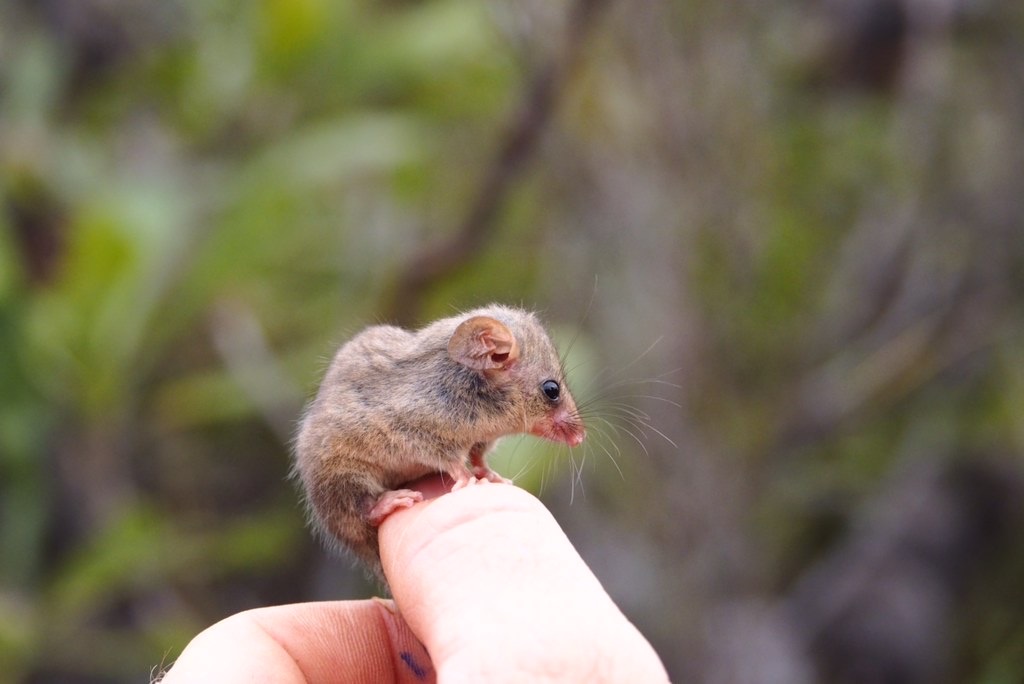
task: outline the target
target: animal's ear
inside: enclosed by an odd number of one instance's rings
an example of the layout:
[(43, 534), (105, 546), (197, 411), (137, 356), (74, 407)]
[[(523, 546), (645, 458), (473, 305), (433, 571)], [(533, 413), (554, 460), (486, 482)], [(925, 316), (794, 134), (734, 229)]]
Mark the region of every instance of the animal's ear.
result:
[(455, 330), (448, 343), (448, 353), (453, 360), (470, 368), (481, 371), (506, 369), (519, 357), (519, 349), (516, 339), (509, 329), (497, 320), (484, 316), (476, 316), (463, 321)]

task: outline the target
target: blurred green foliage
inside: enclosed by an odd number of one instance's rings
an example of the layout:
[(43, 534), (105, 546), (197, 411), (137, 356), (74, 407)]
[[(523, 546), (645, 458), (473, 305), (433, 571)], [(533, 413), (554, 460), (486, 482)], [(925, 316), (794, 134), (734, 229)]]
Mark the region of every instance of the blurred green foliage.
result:
[[(949, 13), (910, 18), (902, 46), (884, 45), (879, 70), (862, 73), (874, 43), (846, 39), (861, 26), (800, 3), (665, 2), (615, 4), (588, 36), (530, 172), (504, 194), (494, 236), (466, 265), (430, 287), (420, 316), (423, 320), (494, 299), (540, 307), (566, 351), (576, 393), (612, 424), (592, 423), (593, 447), (567, 456), (529, 438), (503, 443), (493, 463), (556, 508), (601, 579), (662, 652), (676, 680), (711, 679), (706, 617), (738, 596), (781, 600), (858, 522), (858, 513), (916, 453), (941, 464), (977, 451), (1006, 453), (1019, 474), (1024, 432), (1021, 199), (1024, 180), (1021, 9), (952, 1)], [(382, 315), (383, 303), (412, 257), (462, 221), (534, 78), (560, 56), (570, 3), (322, 0), (0, 1), (0, 682), (137, 681), (168, 660), (200, 629), (231, 612), (269, 603), (364, 594), (373, 590), (345, 560), (326, 559), (309, 532), (287, 472), (294, 424), (337, 342)], [(1013, 588), (1024, 557), (1018, 543), (965, 592), (949, 681), (1018, 682), (1024, 653), (1023, 595)]]
[[(281, 577), (312, 552), (295, 491), (286, 483), (290, 427), (347, 321), (371, 321), (378, 292), (407, 247), (399, 239), (421, 229), (421, 213), (449, 222), (472, 184), (455, 169), (501, 113), (517, 77), (511, 56), (478, 3), (440, 2), (402, 8), (371, 3), (267, 0), (259, 3), (4, 3), (0, 8), (0, 198), (7, 209), (0, 217), (0, 504), (4, 523), (0, 528), (0, 680), (78, 676), (137, 680), (228, 606), (258, 605), (259, 576)], [(227, 604), (209, 594), (218, 583), (236, 583)]]

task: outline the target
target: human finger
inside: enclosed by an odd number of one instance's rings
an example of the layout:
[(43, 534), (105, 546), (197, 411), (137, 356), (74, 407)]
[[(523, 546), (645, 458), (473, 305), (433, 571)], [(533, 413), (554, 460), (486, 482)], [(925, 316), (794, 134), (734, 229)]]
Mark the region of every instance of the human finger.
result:
[(306, 603), (260, 608), (236, 614), (209, 627), (192, 640), (172, 667), (161, 680), (161, 684), (272, 682), (283, 684), (308, 684), (356, 682), (434, 682), (434, 673), (427, 654), (389, 601), (373, 600)]
[(543, 504), (522, 489), (504, 484), (484, 483), (470, 486), (392, 514), (379, 528), (383, 567), (401, 614), (428, 649), (441, 682), (550, 680), (602, 682), (619, 681), (667, 682), (667, 675), (652, 647), (618, 609)]

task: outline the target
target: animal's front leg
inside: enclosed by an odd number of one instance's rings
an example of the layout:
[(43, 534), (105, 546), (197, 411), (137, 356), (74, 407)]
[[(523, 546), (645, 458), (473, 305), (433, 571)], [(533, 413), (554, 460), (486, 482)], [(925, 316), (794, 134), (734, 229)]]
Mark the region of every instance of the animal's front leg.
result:
[(463, 459), (459, 459), (448, 464), (444, 473), (454, 481), (450, 491), (456, 491), (465, 487), (478, 481), (474, 474), (467, 468)]
[(512, 484), (511, 480), (505, 478), (490, 468), (486, 462), (486, 454), (492, 443), (485, 443), (481, 442), (473, 445), (470, 450), (469, 457), (472, 475), (479, 481), (486, 481), (498, 483)]

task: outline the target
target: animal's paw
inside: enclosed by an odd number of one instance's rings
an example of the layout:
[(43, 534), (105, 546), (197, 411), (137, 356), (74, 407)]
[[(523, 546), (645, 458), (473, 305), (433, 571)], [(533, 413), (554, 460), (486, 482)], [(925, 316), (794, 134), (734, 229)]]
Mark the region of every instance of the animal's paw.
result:
[(512, 484), (512, 481), (503, 477), (494, 471), (486, 467), (481, 468), (473, 468), (472, 472), (464, 470), (452, 475), (455, 482), (450, 490), (453, 492), (471, 485), (484, 484), (491, 482), (495, 483)]
[(399, 509), (407, 508), (423, 500), (422, 492), (407, 489), (386, 491), (380, 496), (368, 515), (368, 522), (374, 526), (379, 526), (390, 514)]
[(479, 469), (474, 469), (474, 479), (480, 482), (489, 482), (505, 484), (513, 484), (512, 480), (505, 478), (496, 472), (487, 467)]

